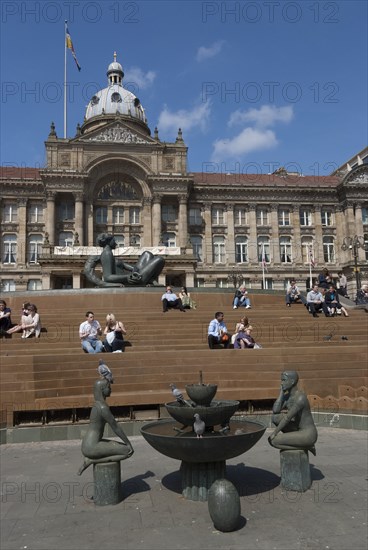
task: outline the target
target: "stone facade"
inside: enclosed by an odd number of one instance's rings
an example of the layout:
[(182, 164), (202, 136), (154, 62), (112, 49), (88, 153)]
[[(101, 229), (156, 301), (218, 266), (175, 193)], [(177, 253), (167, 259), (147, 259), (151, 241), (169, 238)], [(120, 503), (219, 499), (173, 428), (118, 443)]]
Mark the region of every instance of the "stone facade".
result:
[[(342, 269), (348, 277), (349, 291), (355, 291), (356, 282), (355, 267), (359, 270), (360, 282), (368, 281), (368, 235), (368, 148), (331, 176), (305, 176), (280, 169), (269, 175), (187, 173), (187, 149), (180, 128), (175, 143), (161, 142), (156, 128), (152, 136), (139, 103), (139, 112), (102, 112), (85, 119), (74, 138), (58, 138), (53, 123), (46, 144), (46, 164), (44, 169), (2, 167), (0, 174), (1, 287), (3, 291), (88, 287), (82, 273), (86, 257), (95, 246), (97, 235), (102, 232), (114, 233), (122, 253), (134, 259), (142, 249), (153, 247), (166, 257), (166, 267), (160, 278), (162, 284), (215, 287), (230, 286), (243, 280), (251, 288), (283, 289), (290, 278), (295, 277), (303, 288), (310, 271), (310, 256), (314, 261), (313, 276), (325, 266), (335, 275)], [(359, 246), (352, 246), (354, 236), (360, 237)]]

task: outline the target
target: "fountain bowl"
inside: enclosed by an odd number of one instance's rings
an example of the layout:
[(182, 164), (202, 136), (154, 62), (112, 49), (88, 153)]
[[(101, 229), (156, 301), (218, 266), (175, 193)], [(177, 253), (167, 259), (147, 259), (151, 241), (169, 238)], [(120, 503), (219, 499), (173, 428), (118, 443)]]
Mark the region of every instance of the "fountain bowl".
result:
[(177, 401), (166, 403), (165, 406), (170, 416), (183, 425), (188, 426), (192, 426), (194, 422), (194, 414), (198, 413), (207, 426), (214, 426), (227, 423), (237, 410), (239, 406), (239, 401), (230, 401), (222, 400), (220, 401), (212, 401), (211, 406), (201, 406), (191, 407), (180, 405)]
[(176, 422), (171, 419), (165, 419), (145, 424), (141, 429), (141, 433), (146, 440), (155, 450), (168, 457), (190, 463), (200, 463), (226, 461), (226, 460), (240, 455), (252, 448), (262, 436), (266, 430), (266, 426), (258, 422), (245, 420), (237, 420), (235, 419), (230, 421), (230, 431), (224, 434), (218, 432), (212, 433), (205, 432), (202, 438), (198, 439), (192, 430), (181, 433), (174, 431), (174, 427), (178, 427)]
[(190, 399), (198, 405), (209, 406), (215, 395), (217, 391), (217, 385), (213, 384), (187, 384), (185, 387), (187, 393)]

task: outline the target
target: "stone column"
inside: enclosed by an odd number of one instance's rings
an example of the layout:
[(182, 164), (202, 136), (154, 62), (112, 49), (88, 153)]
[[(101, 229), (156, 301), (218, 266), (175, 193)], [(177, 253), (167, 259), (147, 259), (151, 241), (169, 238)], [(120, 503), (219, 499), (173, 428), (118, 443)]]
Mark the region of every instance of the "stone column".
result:
[[(152, 206), (152, 197), (143, 197), (142, 206), (142, 216), (143, 230), (142, 247), (152, 247), (152, 225), (151, 220), (153, 219)], [(129, 245), (128, 241), (127, 242)]]
[(279, 205), (275, 203), (271, 205), (271, 236), (272, 256), (273, 264), (276, 265), (281, 263), (280, 254), (279, 232), (278, 217), (278, 209)]
[[(314, 218), (313, 222), (314, 222), (315, 231), (314, 244), (314, 252), (315, 256), (314, 258), (318, 266), (322, 266), (326, 263), (324, 262), (323, 249), (323, 237), (321, 221), (321, 206), (315, 204), (313, 214)], [(319, 269), (321, 267), (316, 267)]]
[(87, 204), (86, 203), (86, 208), (87, 230), (87, 237), (86, 241), (88, 246), (95, 246), (94, 237), (94, 220), (93, 203), (89, 200)]
[[(355, 234), (360, 237), (364, 237), (364, 233), (362, 215), (362, 207), (360, 203), (357, 203), (355, 209), (356, 232)], [(358, 260), (360, 261), (364, 261), (365, 259), (365, 251), (362, 247), (357, 249), (358, 255)]]
[(27, 198), (23, 197), (17, 199), (18, 217), (18, 224), (17, 247), (17, 263), (18, 267), (24, 267), (26, 263), (27, 259)]
[(81, 276), (79, 272), (77, 273), (73, 273), (73, 289), (80, 289), (81, 287)]
[(302, 265), (302, 252), (301, 239), (300, 222), (299, 211), (300, 205), (294, 205), (291, 214), (291, 226), (293, 229), (293, 263)]
[(353, 238), (356, 233), (356, 223), (354, 213), (354, 206), (352, 202), (348, 202), (347, 201), (345, 210), (346, 230), (346, 236), (349, 237)]
[(74, 194), (75, 200), (75, 232), (77, 232), (79, 236), (79, 242), (82, 247), (84, 244), (84, 230), (83, 232), (84, 226), (84, 213), (83, 194), (81, 193)]
[(213, 263), (213, 253), (212, 234), (212, 230), (211, 207), (211, 203), (204, 203), (203, 208), (203, 217), (205, 225), (204, 245), (203, 249), (204, 255), (203, 259), (204, 263), (208, 265)]
[(227, 239), (226, 246), (227, 260), (227, 264), (235, 264), (235, 240), (234, 217), (234, 204), (228, 204), (224, 206), (227, 211)]
[(160, 242), (161, 232), (161, 205), (162, 195), (157, 194), (153, 195), (152, 214), (152, 246), (158, 246)]
[(48, 234), (48, 239), (51, 246), (55, 246), (55, 204), (56, 192), (47, 192), (46, 197), (47, 204), (46, 207), (46, 231)]
[(249, 262), (254, 265), (258, 263), (258, 256), (257, 235), (256, 212), (257, 204), (249, 204), (249, 244), (248, 248), (249, 252)]
[(182, 194), (179, 198), (179, 214), (178, 221), (179, 245), (181, 248), (185, 248), (188, 240), (188, 226), (187, 203), (187, 196)]
[(348, 255), (341, 249), (345, 235), (345, 223), (344, 214), (341, 205), (337, 205), (335, 208), (336, 242), (336, 248), (335, 252), (338, 259), (338, 263), (340, 264), (346, 261)]

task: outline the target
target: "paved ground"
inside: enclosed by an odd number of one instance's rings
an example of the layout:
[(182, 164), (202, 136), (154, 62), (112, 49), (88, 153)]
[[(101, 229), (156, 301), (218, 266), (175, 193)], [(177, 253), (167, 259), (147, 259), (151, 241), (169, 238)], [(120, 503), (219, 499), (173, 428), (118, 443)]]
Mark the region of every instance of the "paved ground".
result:
[(241, 496), (242, 521), (239, 529), (231, 533), (220, 533), (214, 528), (209, 515), (207, 503), (187, 501), (181, 495), (181, 481), (178, 461), (163, 457), (154, 450), (140, 437), (131, 438), (135, 451), (134, 457), (122, 464), (122, 476), (124, 500), (116, 506), (96, 507), (91, 500), (93, 471), (90, 467), (80, 478), (75, 474), (81, 462), (80, 443), (75, 441), (4, 445), (0, 448), (2, 501), (1, 506), (1, 550), (24, 549), (34, 550), (121, 549), (134, 550), (197, 549), (206, 550), (220, 548), (228, 550), (311, 549), (358, 550), (367, 548), (367, 432), (320, 427), (316, 458), (310, 455), (314, 482), (311, 489), (304, 493), (286, 492), (280, 488), (279, 452), (268, 445), (267, 432), (256, 446), (247, 453), (227, 462), (227, 476), (236, 486)]

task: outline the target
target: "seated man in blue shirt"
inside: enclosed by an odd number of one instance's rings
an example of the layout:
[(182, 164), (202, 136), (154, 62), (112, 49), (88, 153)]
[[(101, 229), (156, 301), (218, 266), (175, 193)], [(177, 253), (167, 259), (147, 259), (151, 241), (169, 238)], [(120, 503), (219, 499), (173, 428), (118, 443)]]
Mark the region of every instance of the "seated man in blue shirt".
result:
[(312, 289), (307, 295), (307, 304), (310, 312), (314, 317), (318, 317), (317, 313), (321, 308), (327, 317), (329, 317), (329, 312), (326, 304), (322, 295), (319, 291), (318, 284), (315, 284)]
[(162, 296), (161, 300), (163, 304), (163, 313), (167, 312), (169, 308), (178, 309), (180, 309), (180, 311), (185, 312), (185, 310), (183, 307), (181, 299), (174, 293), (172, 292), (172, 288), (169, 286), (167, 286), (166, 291)]
[(223, 320), (224, 316), (223, 312), (215, 312), (215, 318), (209, 323), (208, 332), (208, 344), (210, 349), (214, 349), (215, 344), (223, 344), (224, 348), (226, 348), (229, 346), (230, 340), (229, 336), (227, 332), (227, 328)]

